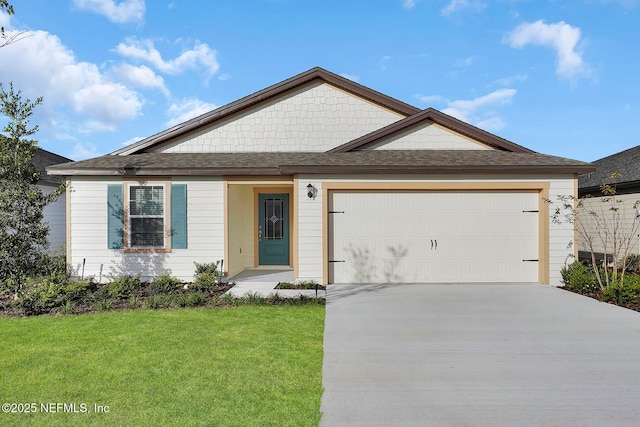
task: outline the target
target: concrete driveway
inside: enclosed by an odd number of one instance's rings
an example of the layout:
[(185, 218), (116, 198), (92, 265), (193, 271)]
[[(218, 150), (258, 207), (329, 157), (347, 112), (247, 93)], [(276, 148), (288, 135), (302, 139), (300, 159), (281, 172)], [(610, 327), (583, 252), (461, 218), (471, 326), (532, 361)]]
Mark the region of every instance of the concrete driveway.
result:
[(327, 294), (323, 371), (322, 426), (640, 426), (640, 314), (544, 285), (506, 285), (494, 284), (426, 285), (330, 285)]

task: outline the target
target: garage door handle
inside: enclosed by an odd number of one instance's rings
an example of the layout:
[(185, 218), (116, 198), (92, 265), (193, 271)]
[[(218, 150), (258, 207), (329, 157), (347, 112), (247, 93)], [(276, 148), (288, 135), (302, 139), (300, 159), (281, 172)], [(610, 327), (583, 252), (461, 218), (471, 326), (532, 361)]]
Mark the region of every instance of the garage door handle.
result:
[(341, 263), (346, 262), (345, 260), (329, 260), (329, 263)]
[(536, 259), (524, 259), (521, 261), (526, 262), (537, 262), (540, 260)]
[(431, 250), (437, 250), (437, 244), (438, 246), (437, 240), (438, 239), (434, 240), (432, 238), (431, 243)]

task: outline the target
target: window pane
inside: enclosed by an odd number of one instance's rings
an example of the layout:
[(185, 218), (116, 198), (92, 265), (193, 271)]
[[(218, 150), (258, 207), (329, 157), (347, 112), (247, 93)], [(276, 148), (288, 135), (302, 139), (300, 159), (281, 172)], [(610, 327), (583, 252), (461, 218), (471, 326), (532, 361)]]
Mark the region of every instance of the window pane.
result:
[(264, 238), (267, 240), (280, 240), (284, 238), (283, 233), (283, 207), (284, 199), (280, 198), (265, 198), (264, 203), (265, 203), (264, 210), (265, 211), (264, 226), (265, 231)]
[(131, 238), (130, 247), (164, 247), (164, 218), (143, 218), (131, 218)]
[(164, 188), (161, 186), (130, 186), (130, 215), (164, 215)]

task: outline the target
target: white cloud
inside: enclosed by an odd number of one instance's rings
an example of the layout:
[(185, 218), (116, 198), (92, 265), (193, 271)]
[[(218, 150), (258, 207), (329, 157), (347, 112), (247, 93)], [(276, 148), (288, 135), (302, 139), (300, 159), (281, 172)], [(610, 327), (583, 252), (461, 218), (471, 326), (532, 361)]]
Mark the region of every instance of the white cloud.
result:
[(425, 104), (429, 104), (431, 103), (438, 102), (438, 103), (443, 101), (442, 97), (438, 95), (429, 95), (431, 96), (425, 95), (421, 95), (419, 94), (414, 96), (421, 102)]
[(458, 100), (449, 102), (447, 107), (442, 111), (447, 114), (451, 115), (461, 120), (469, 122), (473, 121), (473, 117), (476, 115), (477, 111), (483, 108), (509, 104), (518, 90), (502, 88), (483, 96), (470, 100)]
[(104, 16), (112, 22), (116, 23), (143, 22), (145, 11), (145, 0), (125, 0), (117, 3), (113, 0), (73, 0), (75, 6), (80, 9), (90, 11)]
[(496, 113), (496, 107), (503, 106), (509, 104), (518, 90), (502, 88), (480, 97), (469, 100), (462, 100), (450, 101), (438, 95), (429, 96), (419, 95), (415, 95), (422, 103), (432, 103), (430, 102), (443, 103), (446, 107), (440, 111), (489, 131), (496, 131), (506, 127), (506, 122)]
[(171, 60), (165, 60), (155, 46), (153, 41), (148, 39), (140, 40), (133, 38), (129, 38), (117, 46), (115, 50), (121, 55), (127, 58), (148, 62), (158, 70), (169, 75), (177, 75), (189, 69), (196, 70), (203, 69), (208, 79), (219, 70), (219, 64), (216, 58), (217, 51), (213, 50), (206, 44), (195, 42), (194, 48), (183, 52), (177, 57)]
[(480, 11), (486, 7), (486, 4), (479, 1), (459, 0), (452, 0), (440, 11), (442, 16), (449, 16), (456, 12), (466, 9), (471, 9), (476, 11)]
[(98, 151), (96, 146), (90, 142), (77, 142), (74, 146), (72, 151), (69, 156), (72, 160), (77, 161), (95, 157), (102, 155)]
[(470, 56), (468, 57), (456, 60), (456, 66), (459, 67), (468, 67), (472, 65), (475, 60), (476, 57), (474, 56)]
[(393, 56), (387, 55), (385, 55), (380, 59), (378, 63), (379, 65), (383, 70), (386, 69), (386, 64), (389, 60), (393, 58)]
[(88, 133), (98, 130), (113, 130), (122, 122), (136, 117), (140, 114), (143, 104), (138, 94), (121, 83), (113, 81), (103, 74), (95, 64), (78, 61), (71, 50), (62, 44), (59, 38), (43, 31), (28, 31), (27, 36), (19, 42), (2, 48), (3, 63), (11, 64), (11, 67), (0, 67), (0, 81), (14, 81), (17, 88), (24, 90), (24, 96), (33, 99), (41, 95), (45, 98), (41, 109), (46, 116), (46, 123), (63, 123), (69, 134)]
[(133, 137), (128, 140), (122, 143), (122, 146), (127, 146), (135, 143), (144, 139), (146, 138), (144, 137)]
[(410, 9), (414, 8), (416, 4), (416, 0), (403, 0), (403, 8), (410, 10)]
[(11, 27), (10, 22), (11, 24), (11, 16), (5, 13), (1, 12), (0, 13), (0, 27), (6, 28), (4, 29), (8, 31)]
[(513, 86), (515, 82), (520, 82), (528, 80), (528, 75), (526, 74), (518, 74), (516, 75), (510, 76), (495, 80), (489, 85), (509, 86)]
[(186, 98), (178, 103), (173, 103), (170, 107), (168, 111), (170, 118), (166, 125), (167, 127), (171, 127), (208, 112), (218, 107), (216, 105), (192, 98)]
[(115, 67), (113, 71), (118, 78), (134, 86), (142, 88), (159, 89), (164, 95), (169, 96), (169, 92), (162, 77), (157, 75), (149, 68), (143, 65), (139, 66), (135, 66), (128, 64), (122, 64)]
[(578, 50), (581, 37), (581, 30), (562, 21), (548, 25), (544, 21), (540, 20), (533, 23), (524, 23), (515, 28), (513, 31), (504, 37), (503, 42), (508, 44), (513, 48), (521, 49), (528, 45), (537, 45), (547, 47), (553, 49), (557, 57), (557, 64), (556, 73), (561, 77), (568, 79), (573, 79), (581, 75), (587, 75), (591, 73), (588, 65), (583, 59), (580, 52)]
[(359, 82), (360, 78), (360, 76), (351, 74), (343, 73), (341, 73), (340, 76), (355, 82)]

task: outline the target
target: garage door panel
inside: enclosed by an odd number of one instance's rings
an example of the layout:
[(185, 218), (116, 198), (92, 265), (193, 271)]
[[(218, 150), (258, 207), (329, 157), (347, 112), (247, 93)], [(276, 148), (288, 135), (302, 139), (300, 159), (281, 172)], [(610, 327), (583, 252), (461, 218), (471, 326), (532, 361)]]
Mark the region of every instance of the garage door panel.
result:
[(522, 260), (538, 258), (538, 214), (522, 212), (538, 208), (538, 192), (517, 192), (332, 192), (333, 211), (345, 212), (329, 215), (330, 239), (329, 255), (331, 261), (346, 261), (330, 263), (330, 280), (335, 283), (358, 282), (474, 282), (491, 281), (514, 282), (536, 282), (538, 277), (537, 263)]

